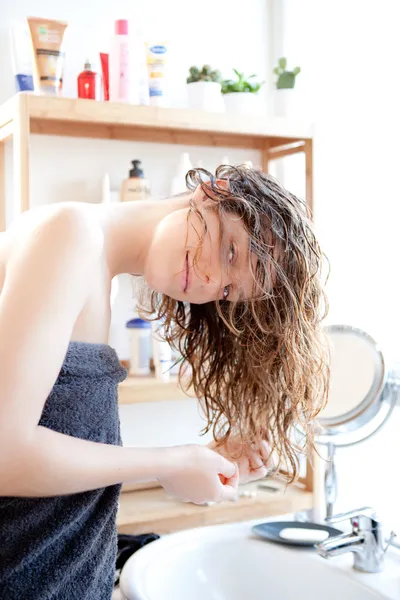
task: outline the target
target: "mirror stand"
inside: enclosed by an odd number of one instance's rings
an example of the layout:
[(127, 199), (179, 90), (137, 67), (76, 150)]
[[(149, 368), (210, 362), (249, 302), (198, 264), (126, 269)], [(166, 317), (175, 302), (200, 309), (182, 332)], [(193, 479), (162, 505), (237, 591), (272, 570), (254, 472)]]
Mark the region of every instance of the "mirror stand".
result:
[(337, 477), (335, 459), (336, 448), (334, 444), (330, 443), (327, 446), (327, 461), (325, 469), (324, 482), (324, 495), (326, 506), (326, 516), (329, 517), (333, 516), (334, 512), (334, 507), (337, 497)]

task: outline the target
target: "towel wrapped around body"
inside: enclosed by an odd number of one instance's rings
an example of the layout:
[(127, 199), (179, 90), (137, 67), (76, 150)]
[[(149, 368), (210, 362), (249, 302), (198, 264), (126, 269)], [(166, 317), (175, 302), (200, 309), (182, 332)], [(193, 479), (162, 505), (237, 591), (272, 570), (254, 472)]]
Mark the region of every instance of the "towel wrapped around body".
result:
[[(121, 485), (112, 486), (76, 494), (44, 498), (0, 497), (0, 600), (111, 600), (116, 564), (117, 542), (116, 516)], [(57, 380), (45, 403), (39, 424), (55, 431), (86, 440), (121, 446), (120, 426), (118, 410), (118, 383), (125, 379), (128, 371), (122, 366), (114, 349), (110, 345), (79, 342), (70, 342)]]

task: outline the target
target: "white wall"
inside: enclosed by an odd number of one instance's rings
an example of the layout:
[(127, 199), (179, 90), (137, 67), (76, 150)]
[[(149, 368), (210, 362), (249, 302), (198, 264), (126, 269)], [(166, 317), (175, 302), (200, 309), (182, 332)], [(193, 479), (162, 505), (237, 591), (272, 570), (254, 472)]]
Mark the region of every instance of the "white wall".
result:
[[(148, 2), (141, 0), (116, 0), (112, 3), (102, 0), (95, 3), (74, 1), (53, 3), (49, 0), (0, 0), (0, 103), (15, 93), (9, 48), (8, 28), (11, 23), (20, 21), (29, 15), (67, 20), (69, 24), (66, 39), (66, 63), (64, 85), (64, 95), (76, 97), (76, 77), (82, 69), (86, 56), (97, 56), (98, 51), (106, 51), (114, 18), (130, 18), (132, 23), (141, 25), (148, 37), (157, 36), (170, 41), (171, 78), (170, 95), (173, 106), (184, 106), (186, 102), (185, 80), (188, 68), (193, 64), (210, 63), (221, 70), (226, 77), (230, 77), (232, 67), (251, 73), (258, 73), (261, 79), (268, 80), (269, 47), (267, 13), (267, 3), (263, 0), (248, 0), (245, 11), (240, 0), (203, 0), (199, 9), (199, 3), (180, 0), (155, 0)], [(30, 190), (32, 205), (69, 200), (96, 202), (100, 199), (101, 179), (106, 170), (110, 175), (112, 188), (117, 189), (127, 174), (130, 162), (134, 158), (142, 159), (145, 172), (150, 181), (153, 195), (160, 196), (168, 194), (171, 179), (175, 172), (180, 152), (188, 150), (194, 165), (201, 160), (205, 168), (215, 169), (225, 154), (236, 164), (249, 159), (257, 165), (260, 159), (258, 152), (237, 149), (171, 146), (130, 142), (32, 136), (31, 149), (31, 175)], [(125, 444), (156, 445), (193, 442), (204, 425), (193, 400), (185, 402), (166, 402), (155, 405), (124, 406), (121, 410), (122, 433)], [(122, 358), (128, 358), (129, 347), (124, 328), (125, 321), (132, 317), (134, 306), (131, 277), (122, 275), (119, 279), (122, 294), (118, 296), (112, 322), (110, 341)], [(7, 148), (8, 174), (12, 167), (11, 144)], [(12, 197), (11, 176), (7, 183), (9, 205)]]
[[(375, 336), (393, 357), (399, 360), (400, 353), (399, 336), (400, 330), (398, 282), (399, 242), (398, 232), (400, 211), (398, 179), (400, 152), (399, 84), (393, 80), (393, 67), (400, 53), (398, 30), (400, 4), (394, 0), (340, 0), (321, 2), (317, 0), (279, 0), (283, 13), (283, 49), (292, 64), (300, 64), (303, 70), (298, 79), (298, 101), (307, 113), (313, 113), (316, 123), (315, 166), (315, 218), (319, 237), (331, 263), (331, 274), (328, 288), (331, 307), (329, 321), (355, 325)], [(350, 449), (343, 449), (338, 452), (338, 473), (340, 489), (337, 509), (344, 510), (371, 503), (383, 514), (389, 527), (396, 521), (400, 521), (397, 508), (397, 461), (400, 456), (399, 433), (400, 407), (387, 426), (373, 439)], [(296, 174), (294, 170), (288, 178), (289, 186), (296, 185)]]

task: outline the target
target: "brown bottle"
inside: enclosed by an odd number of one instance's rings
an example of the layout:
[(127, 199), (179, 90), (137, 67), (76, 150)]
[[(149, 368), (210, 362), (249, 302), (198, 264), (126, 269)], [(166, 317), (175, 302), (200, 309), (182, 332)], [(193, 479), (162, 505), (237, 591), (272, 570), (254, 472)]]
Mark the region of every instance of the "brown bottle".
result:
[(150, 189), (148, 180), (145, 179), (143, 171), (140, 167), (141, 161), (139, 160), (133, 160), (132, 163), (133, 167), (129, 172), (129, 178), (123, 181), (121, 192), (121, 201), (130, 201), (145, 200), (149, 198), (150, 194)]

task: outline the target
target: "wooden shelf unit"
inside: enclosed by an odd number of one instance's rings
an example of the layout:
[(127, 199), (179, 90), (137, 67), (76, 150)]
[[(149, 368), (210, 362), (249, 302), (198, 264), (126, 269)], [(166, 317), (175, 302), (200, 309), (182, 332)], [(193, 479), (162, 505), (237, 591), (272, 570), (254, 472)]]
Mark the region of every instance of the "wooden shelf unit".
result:
[[(262, 171), (268, 172), (270, 161), (299, 153), (305, 154), (306, 201), (312, 211), (313, 205), (313, 129), (309, 123), (272, 117), (243, 117), (183, 109), (149, 107), (71, 98), (43, 96), (20, 92), (0, 107), (0, 232), (6, 229), (6, 187), (5, 142), (11, 139), (13, 143), (14, 216), (30, 208), (30, 135), (37, 134), (115, 140), (125, 140), (214, 147), (228, 147), (258, 150), (261, 154)], [(239, 502), (205, 507), (182, 504), (168, 498), (161, 488), (128, 492), (121, 495), (118, 525), (120, 532), (139, 533), (154, 528), (158, 533), (203, 524), (278, 514), (306, 508), (319, 502), (321, 461), (315, 456), (314, 472), (308, 463), (306, 478), (301, 479), (304, 489), (289, 488), (286, 495), (268, 496), (268, 500), (262, 502), (263, 492), (254, 499), (241, 498)], [(174, 380), (165, 383), (152, 379), (129, 378), (119, 386), (119, 400), (121, 404), (144, 401), (173, 400), (186, 397)]]
[(273, 117), (242, 117), (221, 113), (210, 113), (185, 109), (164, 108), (58, 97), (42, 96), (31, 93), (19, 93), (0, 107), (0, 231), (6, 228), (5, 211), (5, 155), (4, 144), (7, 139), (13, 138), (14, 186), (14, 215), (30, 208), (29, 187), (29, 174), (30, 134), (38, 134), (119, 140), (126, 140), (217, 147), (235, 147), (256, 149), (262, 153), (262, 170), (268, 171), (268, 161), (301, 152), (305, 152), (306, 164), (306, 200), (312, 209), (312, 126), (308, 123)]

